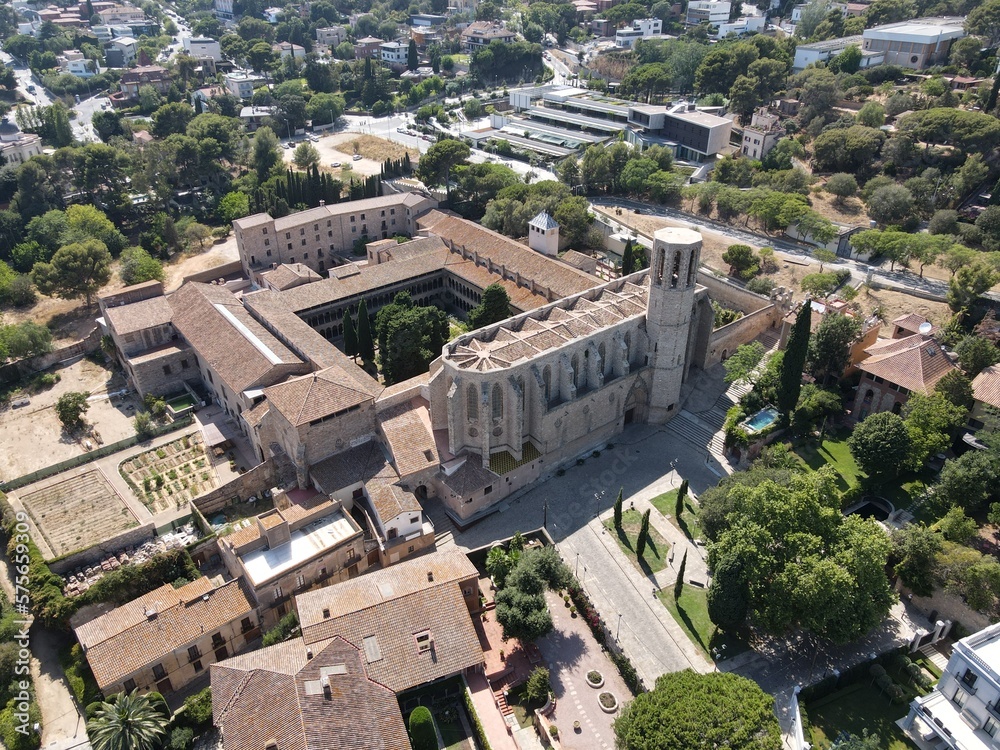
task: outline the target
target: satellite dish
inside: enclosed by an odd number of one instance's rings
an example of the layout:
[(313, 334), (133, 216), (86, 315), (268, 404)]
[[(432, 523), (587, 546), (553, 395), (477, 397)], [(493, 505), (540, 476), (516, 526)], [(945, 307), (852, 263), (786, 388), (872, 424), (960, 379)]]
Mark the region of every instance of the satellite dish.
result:
[(919, 325), (918, 330), (920, 334), (927, 335), (932, 331), (933, 325), (929, 322), (925, 322)]

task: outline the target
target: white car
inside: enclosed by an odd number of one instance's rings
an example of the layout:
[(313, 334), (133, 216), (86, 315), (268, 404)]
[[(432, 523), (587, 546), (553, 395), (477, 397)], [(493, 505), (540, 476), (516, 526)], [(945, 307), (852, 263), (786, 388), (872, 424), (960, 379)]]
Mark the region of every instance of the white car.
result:
[(341, 167), (341, 162), (337, 161), (333, 162), (329, 165), (333, 168), (337, 168)]
[(354, 154), (353, 156), (353, 160), (356, 161), (360, 160), (363, 158), (362, 155), (358, 154)]

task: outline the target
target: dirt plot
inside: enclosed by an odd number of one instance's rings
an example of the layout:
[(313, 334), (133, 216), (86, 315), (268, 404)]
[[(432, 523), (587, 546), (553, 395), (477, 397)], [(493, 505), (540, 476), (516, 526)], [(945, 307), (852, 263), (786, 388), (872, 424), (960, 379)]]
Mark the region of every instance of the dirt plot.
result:
[(93, 395), (84, 418), (97, 432), (105, 444), (119, 441), (135, 434), (133, 419), (137, 402), (131, 397), (107, 399), (108, 392), (116, 392), (126, 386), (123, 376), (86, 358), (47, 371), (60, 375), (60, 381), (51, 389), (31, 394), (29, 405), (15, 409), (8, 405), (0, 409), (0, 478), (6, 481), (80, 455), (87, 452), (83, 440), (88, 438), (93, 446), (97, 442), (94, 437), (72, 436), (65, 434), (53, 407), (60, 396), (70, 391), (83, 391)]
[(95, 468), (19, 496), (35, 527), (55, 557), (91, 546), (137, 525), (138, 521), (99, 470)]
[(380, 137), (369, 135), (362, 135), (336, 145), (336, 149), (348, 155), (359, 154), (364, 158), (382, 162), (388, 159), (402, 159), (408, 152), (412, 160), (419, 158), (419, 152), (415, 149), (407, 148), (401, 144)]
[(201, 433), (197, 432), (155, 449), (141, 453), (123, 462), (119, 468), (121, 475), (131, 484), (136, 494), (153, 514), (183, 505), (193, 498), (218, 486), (218, 477), (206, 452)]
[[(333, 172), (335, 176), (346, 184), (354, 177), (359, 178), (381, 174), (382, 164), (386, 158), (400, 159), (408, 150), (412, 163), (416, 164), (420, 154), (416, 150), (384, 138), (370, 135), (359, 135), (350, 131), (321, 136), (318, 141), (311, 144), (320, 152), (320, 170)], [(291, 164), (294, 154), (294, 148), (282, 150), (285, 162)], [(364, 157), (355, 161), (352, 156), (356, 153)], [(340, 164), (337, 168), (331, 167), (335, 163)]]

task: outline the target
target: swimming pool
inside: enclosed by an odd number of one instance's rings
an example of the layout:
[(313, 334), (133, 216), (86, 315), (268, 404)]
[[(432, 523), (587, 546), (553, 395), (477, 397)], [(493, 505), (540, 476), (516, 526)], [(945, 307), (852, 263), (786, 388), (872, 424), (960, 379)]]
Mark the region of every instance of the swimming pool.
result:
[(774, 407), (765, 407), (741, 424), (748, 432), (753, 433), (759, 432), (774, 424), (779, 418), (780, 414)]

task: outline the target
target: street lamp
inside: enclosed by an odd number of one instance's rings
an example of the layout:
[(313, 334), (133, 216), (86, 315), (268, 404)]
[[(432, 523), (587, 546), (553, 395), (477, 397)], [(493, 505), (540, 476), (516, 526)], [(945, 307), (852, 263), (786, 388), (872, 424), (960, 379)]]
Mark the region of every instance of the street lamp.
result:
[(576, 554), (575, 575), (577, 577), (578, 577), (579, 571), (579, 560), (580, 554), (578, 551)]
[(618, 621), (616, 629), (616, 634), (615, 638), (616, 642), (619, 640), (620, 628), (621, 623), (622, 615), (621, 613), (618, 613)]

